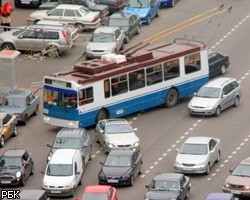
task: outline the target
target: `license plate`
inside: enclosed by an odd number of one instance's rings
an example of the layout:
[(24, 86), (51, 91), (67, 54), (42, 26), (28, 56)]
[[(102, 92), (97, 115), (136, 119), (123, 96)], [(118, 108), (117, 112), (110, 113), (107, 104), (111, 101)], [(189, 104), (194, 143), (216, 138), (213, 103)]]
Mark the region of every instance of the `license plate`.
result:
[(60, 194), (62, 192), (60, 191), (51, 191), (51, 193), (55, 193)]
[(240, 191), (232, 190), (231, 193), (234, 194), (241, 194), (241, 192)]
[(112, 179), (108, 180), (109, 183), (118, 183), (118, 180)]
[(1, 181), (2, 184), (10, 184), (12, 182), (10, 181)]
[(183, 168), (183, 170), (188, 171), (192, 171), (194, 169), (190, 168)]
[(24, 1), (20, 2), (23, 4), (30, 4), (30, 2)]

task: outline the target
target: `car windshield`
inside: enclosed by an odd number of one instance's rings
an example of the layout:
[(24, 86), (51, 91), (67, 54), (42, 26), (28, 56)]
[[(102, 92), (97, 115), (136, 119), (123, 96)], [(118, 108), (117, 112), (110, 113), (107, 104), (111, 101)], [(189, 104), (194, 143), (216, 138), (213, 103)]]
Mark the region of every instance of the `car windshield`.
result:
[(114, 36), (113, 34), (103, 33), (94, 33), (92, 38), (91, 42), (102, 43), (107, 43), (114, 42)]
[(138, 8), (145, 8), (149, 7), (149, 3), (148, 0), (131, 0), (128, 4), (127, 6), (129, 7)]
[(52, 148), (61, 149), (78, 149), (82, 147), (81, 143), (81, 139), (77, 138), (56, 138)]
[(185, 154), (198, 155), (207, 155), (208, 151), (207, 146), (206, 144), (194, 144), (186, 143), (181, 147), (180, 152), (181, 154)]
[(106, 166), (113, 167), (130, 167), (131, 165), (131, 158), (128, 156), (111, 155), (109, 155), (105, 161), (104, 165)]
[(93, 1), (89, 0), (86, 0), (86, 4), (87, 2), (88, 7), (92, 7), (96, 5)]
[(47, 170), (46, 175), (53, 176), (69, 176), (73, 175), (73, 168), (72, 164), (49, 164)]
[(109, 199), (106, 193), (85, 193), (82, 198), (82, 200), (107, 200)]
[(109, 26), (118, 27), (125, 27), (129, 26), (128, 21), (125, 19), (114, 18), (110, 18), (109, 22)]
[(198, 97), (207, 98), (219, 98), (221, 89), (220, 88), (210, 87), (202, 87), (202, 89), (201, 87), (199, 91), (198, 91), (196, 96)]
[(8, 106), (26, 106), (26, 98), (20, 97), (8, 97), (5, 101), (5, 102), (4, 104)]
[(128, 124), (113, 124), (109, 125), (106, 125), (105, 130), (106, 134), (114, 134), (125, 133), (129, 133), (133, 132), (133, 128)]
[(0, 167), (3, 168), (14, 167), (18, 167), (22, 166), (22, 162), (21, 157), (3, 157), (0, 162)]
[(241, 164), (237, 166), (233, 172), (232, 175), (236, 176), (249, 177), (250, 177), (250, 165), (245, 165)]
[(158, 181), (154, 181), (152, 185), (152, 189), (157, 190), (178, 190), (180, 189), (179, 182), (177, 181), (172, 181), (156, 180)]

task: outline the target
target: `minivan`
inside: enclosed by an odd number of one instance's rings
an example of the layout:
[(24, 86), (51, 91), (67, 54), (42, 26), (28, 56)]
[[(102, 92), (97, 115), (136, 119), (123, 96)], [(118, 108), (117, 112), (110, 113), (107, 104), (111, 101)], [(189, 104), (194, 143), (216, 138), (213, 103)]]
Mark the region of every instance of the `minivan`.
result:
[(81, 181), (83, 174), (83, 162), (82, 158), (81, 153), (79, 150), (75, 149), (57, 149), (50, 160), (47, 165), (46, 170), (44, 174), (42, 189), (46, 191), (49, 197), (50, 196), (70, 196), (74, 197), (76, 191), (77, 185), (81, 185)]

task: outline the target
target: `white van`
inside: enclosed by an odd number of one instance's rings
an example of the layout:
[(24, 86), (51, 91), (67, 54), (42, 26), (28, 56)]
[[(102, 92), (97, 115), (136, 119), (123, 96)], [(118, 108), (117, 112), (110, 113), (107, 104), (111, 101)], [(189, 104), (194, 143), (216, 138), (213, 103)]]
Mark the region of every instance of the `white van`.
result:
[(42, 189), (46, 191), (49, 197), (50, 196), (70, 196), (74, 197), (76, 189), (77, 186), (81, 184), (81, 180), (83, 175), (83, 163), (81, 153), (79, 150), (75, 149), (60, 149), (56, 150), (46, 168), (45, 175), (44, 174)]

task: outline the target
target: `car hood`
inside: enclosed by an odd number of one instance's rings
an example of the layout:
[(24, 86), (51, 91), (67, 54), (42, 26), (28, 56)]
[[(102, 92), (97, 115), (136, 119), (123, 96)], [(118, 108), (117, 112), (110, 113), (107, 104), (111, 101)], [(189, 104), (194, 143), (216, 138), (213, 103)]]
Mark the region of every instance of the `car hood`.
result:
[[(14, 35), (12, 34), (20, 29), (16, 29), (14, 28), (9, 31), (4, 32), (0, 33), (0, 39), (3, 40), (12, 40), (12, 38), (16, 38), (16, 36), (12, 36)], [(22, 28), (21, 26), (20, 28)]]
[(5, 112), (11, 114), (16, 114), (23, 113), (23, 112), (25, 109), (25, 107), (17, 106), (3, 106), (1, 107), (0, 108), (0, 112)]
[(104, 4), (100, 5), (102, 4), (97, 4), (93, 6), (90, 8), (90, 9), (94, 11), (102, 11), (109, 8), (108, 7), (107, 5), (102, 5)]
[(189, 105), (194, 107), (198, 106), (196, 107), (206, 107), (208, 106), (217, 104), (217, 103), (219, 99), (217, 98), (205, 98), (197, 97), (193, 97), (190, 102)]
[(37, 11), (36, 11), (30, 14), (30, 17), (33, 18), (39, 18), (42, 17), (40, 18), (47, 16), (46, 12), (49, 10), (39, 10)]
[(124, 134), (111, 134), (107, 135), (107, 138), (108, 142), (109, 142), (116, 145), (123, 145), (132, 144), (130, 145), (134, 144), (134, 143), (139, 141), (139, 138), (134, 134), (136, 133), (128, 133)]
[(114, 42), (110, 43), (95, 43), (89, 42), (87, 46), (87, 50), (88, 48), (92, 50), (92, 51), (95, 50), (101, 50), (105, 51), (110, 49), (114, 49), (115, 48), (115, 44)]
[(226, 183), (228, 183), (236, 185), (248, 185), (249, 187), (250, 183), (250, 177), (244, 177), (231, 175), (227, 178)]
[(57, 2), (48, 2), (41, 4), (39, 7), (39, 9), (43, 10), (47, 10), (51, 9), (55, 7), (60, 3)]
[(51, 176), (45, 175), (43, 179), (44, 184), (46, 182), (48, 185), (53, 186), (63, 186), (72, 182), (74, 177), (72, 176)]
[(124, 12), (138, 15), (142, 18), (149, 13), (150, 9), (151, 8), (137, 8), (129, 7), (125, 7), (124, 10)]
[(203, 162), (207, 159), (207, 155), (197, 155), (183, 154), (179, 154), (181, 153), (177, 154), (176, 161), (176, 162), (190, 164), (197, 164)]
[(21, 170), (19, 167), (14, 167), (16, 168), (0, 168), (0, 176), (7, 175), (14, 175), (14, 176), (17, 174), (15, 173)]
[(174, 192), (176, 191), (151, 191), (153, 190), (149, 191), (146, 193), (146, 197), (147, 199), (160, 200), (172, 200), (177, 199), (177, 198), (179, 194), (179, 192), (178, 191)]
[(106, 176), (120, 176), (118, 177), (122, 176), (131, 170), (131, 167), (113, 167), (103, 166), (102, 171), (105, 175)]

